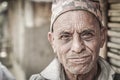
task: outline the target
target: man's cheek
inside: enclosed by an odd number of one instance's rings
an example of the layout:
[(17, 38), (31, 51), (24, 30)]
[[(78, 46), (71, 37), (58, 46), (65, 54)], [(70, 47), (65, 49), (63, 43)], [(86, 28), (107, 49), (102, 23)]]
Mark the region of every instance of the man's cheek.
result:
[(100, 47), (98, 43), (100, 42), (96, 42), (96, 41), (92, 43), (91, 43), (88, 45), (87, 46), (90, 50), (96, 53), (100, 52), (99, 51), (99, 49)]
[(60, 62), (63, 62), (64, 57), (65, 53), (64, 52), (60, 47), (57, 51), (57, 55)]

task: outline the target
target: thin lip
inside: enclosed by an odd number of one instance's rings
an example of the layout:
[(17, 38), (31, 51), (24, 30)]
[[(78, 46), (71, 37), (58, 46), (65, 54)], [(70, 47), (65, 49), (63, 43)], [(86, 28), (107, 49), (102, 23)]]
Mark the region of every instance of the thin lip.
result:
[[(77, 64), (84, 64), (89, 62), (92, 57), (90, 56), (86, 56), (82, 57), (78, 57), (80, 58), (76, 57), (73, 57), (68, 59), (69, 61)], [(86, 58), (86, 59), (85, 60), (85, 58)]]
[(91, 57), (90, 55), (85, 55), (87, 56), (80, 56), (82, 57), (78, 56), (73, 56), (67, 58), (69, 59), (80, 59), (84, 58)]

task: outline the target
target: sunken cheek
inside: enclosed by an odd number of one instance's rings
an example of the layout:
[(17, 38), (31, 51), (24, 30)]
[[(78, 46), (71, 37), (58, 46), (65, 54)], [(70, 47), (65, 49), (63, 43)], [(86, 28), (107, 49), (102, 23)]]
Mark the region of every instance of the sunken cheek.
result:
[(92, 54), (91, 54), (93, 57), (94, 59), (98, 54), (99, 44), (97, 39), (95, 40), (94, 40), (90, 43), (88, 43), (88, 47), (92, 52)]
[(66, 55), (70, 53), (71, 45), (71, 43), (72, 41), (67, 42), (67, 43), (63, 41), (59, 40), (58, 40), (55, 42), (59, 44), (56, 45), (58, 58), (59, 58), (61, 62), (65, 62), (67, 58)]
[[(94, 38), (93, 40), (89, 41), (84, 41), (84, 42), (86, 49), (87, 52), (90, 52), (93, 59), (95, 59), (97, 57), (98, 53), (99, 46), (98, 39)], [(91, 53), (91, 52), (92, 52), (93, 53)]]

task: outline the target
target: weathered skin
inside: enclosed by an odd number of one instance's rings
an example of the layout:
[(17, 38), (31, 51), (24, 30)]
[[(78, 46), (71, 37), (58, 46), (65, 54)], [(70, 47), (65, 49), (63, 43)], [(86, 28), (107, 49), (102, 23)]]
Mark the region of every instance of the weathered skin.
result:
[(53, 26), (53, 32), (49, 32), (48, 34), (48, 38), (52, 46), (54, 51), (57, 55), (58, 58), (60, 62), (63, 66), (65, 70), (68, 80), (92, 80), (97, 73), (96, 73), (98, 69), (97, 69), (98, 67), (97, 62), (100, 48), (103, 46), (104, 40), (104, 28), (100, 28), (100, 25), (98, 21), (94, 15), (86, 11), (82, 11), (83, 10), (79, 11), (70, 11), (63, 14), (59, 16), (57, 20), (55, 22)]

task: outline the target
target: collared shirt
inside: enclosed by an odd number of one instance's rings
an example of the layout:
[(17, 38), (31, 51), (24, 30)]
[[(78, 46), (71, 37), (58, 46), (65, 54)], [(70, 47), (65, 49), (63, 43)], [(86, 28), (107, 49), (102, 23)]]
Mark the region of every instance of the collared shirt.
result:
[[(56, 58), (49, 64), (50, 65), (46, 68), (39, 74), (31, 75), (33, 76), (29, 79), (31, 80), (65, 80), (65, 77), (63, 69), (57, 58)], [(99, 75), (97, 80), (115, 80), (113, 79), (114, 77), (115, 72), (114, 71), (110, 66), (103, 58), (99, 57), (98, 62), (100, 65), (101, 70), (100, 75)]]

